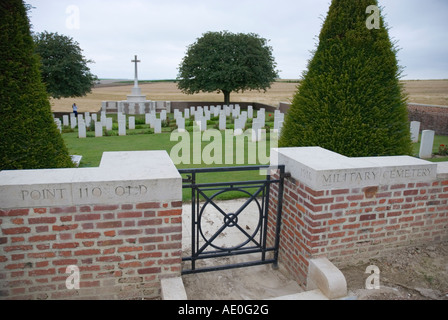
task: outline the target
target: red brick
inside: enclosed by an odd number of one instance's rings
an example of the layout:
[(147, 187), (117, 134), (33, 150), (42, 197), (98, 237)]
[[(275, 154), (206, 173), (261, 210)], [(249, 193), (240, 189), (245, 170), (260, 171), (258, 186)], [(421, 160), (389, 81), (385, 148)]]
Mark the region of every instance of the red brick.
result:
[(110, 228), (118, 228), (122, 227), (122, 222), (120, 221), (112, 221), (108, 222), (100, 222), (96, 224), (96, 227), (101, 229)]
[(151, 202), (153, 203), (141, 203), (136, 205), (136, 209), (154, 209), (159, 208), (161, 207), (160, 203), (156, 202)]
[(97, 255), (101, 254), (101, 251), (98, 249), (85, 249), (87, 250), (83, 250), (75, 251), (75, 256), (79, 256), (92, 255)]
[(415, 190), (405, 190), (403, 193), (404, 196), (414, 195), (418, 195), (419, 194), (419, 190), (417, 189), (413, 189)]
[(178, 232), (182, 232), (182, 226), (172, 226), (170, 227), (166, 227), (158, 228), (157, 230), (159, 234), (174, 233)]
[(122, 261), (122, 258), (118, 256), (101, 256), (96, 258), (96, 260), (100, 262), (117, 262)]
[(176, 202), (171, 202), (171, 207), (176, 208), (181, 208), (183, 206), (183, 202), (181, 201), (174, 201)]
[(47, 213), (47, 209), (45, 208), (35, 208), (33, 209), (34, 213), (39, 214), (43, 214)]
[(116, 240), (112, 240), (98, 241), (97, 245), (100, 246), (114, 246), (123, 244), (123, 240), (122, 239), (118, 239)]
[(328, 223), (329, 225), (340, 224), (345, 222), (346, 220), (346, 218), (341, 218), (337, 219), (329, 220)]
[(119, 205), (96, 205), (98, 206), (94, 206), (94, 211), (113, 211), (119, 209)]
[(2, 229), (3, 234), (6, 235), (7, 235), (26, 234), (31, 232), (31, 228), (27, 227), (17, 227), (19, 228), (14, 228)]
[(50, 213), (54, 214), (67, 213), (75, 213), (77, 209), (75, 206), (71, 206), (73, 207), (56, 207), (50, 208)]
[(57, 218), (55, 217), (42, 217), (38, 218), (29, 218), (28, 221), (29, 224), (52, 224), (56, 222)]
[(137, 270), (138, 274), (152, 274), (159, 273), (161, 272), (161, 268), (159, 267), (154, 267), (156, 268), (151, 268), (141, 269)]
[(79, 245), (79, 243), (73, 242), (71, 243), (53, 243), (52, 246), (53, 249), (70, 249), (77, 248)]
[(141, 246), (136, 247), (132, 247), (128, 246), (129, 247), (122, 247), (118, 249), (118, 251), (119, 253), (124, 252), (131, 252), (142, 251), (143, 249), (143, 247)]
[(334, 198), (318, 198), (310, 197), (310, 199), (311, 203), (316, 204), (329, 204), (334, 202)]
[(101, 214), (85, 214), (81, 215), (76, 215), (75, 217), (75, 221), (82, 221), (97, 220), (101, 219)]
[(123, 269), (126, 268), (138, 268), (142, 266), (142, 263), (138, 261), (132, 261), (134, 262), (121, 263), (119, 264), (119, 268)]
[(19, 245), (15, 246), (3, 247), (3, 250), (6, 252), (19, 251), (23, 251), (32, 250), (33, 248), (33, 246), (29, 245)]
[(141, 212), (122, 212), (118, 213), (118, 219), (135, 218), (139, 218), (143, 216), (143, 213)]
[(20, 216), (24, 216), (29, 214), (29, 209), (15, 209), (11, 210), (0, 210), (0, 217), (5, 217)]
[(148, 243), (163, 242), (164, 239), (163, 236), (157, 236), (155, 237), (147, 237), (141, 238), (139, 239), (139, 243)]
[(100, 233), (96, 232), (92, 232), (90, 233), (77, 233), (75, 236), (76, 239), (89, 239), (98, 238), (102, 235)]
[(139, 220), (138, 222), (138, 226), (145, 226), (160, 225), (164, 222), (163, 221), (162, 219), (151, 219), (149, 220)]
[(52, 275), (56, 274), (56, 269), (53, 268), (45, 270), (43, 269), (29, 271), (29, 276), (39, 276)]
[(360, 221), (367, 221), (376, 219), (376, 214), (368, 214), (366, 215), (361, 215), (360, 217)]
[(37, 242), (52, 241), (56, 240), (56, 234), (52, 234), (54, 235), (50, 235), (34, 236), (29, 238), (28, 241), (31, 242)]
[(169, 216), (180, 216), (182, 213), (182, 209), (174, 209), (172, 210), (167, 210), (159, 211), (157, 215), (160, 217)]

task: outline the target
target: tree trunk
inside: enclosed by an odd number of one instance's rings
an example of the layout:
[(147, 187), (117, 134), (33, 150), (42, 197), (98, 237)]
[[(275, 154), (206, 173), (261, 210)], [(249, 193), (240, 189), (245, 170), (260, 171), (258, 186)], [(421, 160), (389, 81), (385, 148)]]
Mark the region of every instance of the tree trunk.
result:
[(223, 91), (224, 97), (224, 105), (230, 105), (230, 93), (232, 92), (223, 90), (222, 93)]

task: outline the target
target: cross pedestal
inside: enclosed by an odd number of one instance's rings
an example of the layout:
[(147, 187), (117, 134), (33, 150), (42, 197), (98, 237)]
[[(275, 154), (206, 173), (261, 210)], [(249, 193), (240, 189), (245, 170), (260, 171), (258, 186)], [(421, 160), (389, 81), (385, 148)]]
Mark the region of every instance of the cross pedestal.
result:
[(135, 69), (134, 86), (132, 89), (131, 95), (127, 95), (127, 101), (132, 102), (141, 102), (146, 101), (146, 96), (142, 95), (141, 90), (138, 85), (138, 65), (141, 61), (142, 60), (138, 60), (137, 55), (135, 55), (135, 59), (130, 61), (135, 64)]

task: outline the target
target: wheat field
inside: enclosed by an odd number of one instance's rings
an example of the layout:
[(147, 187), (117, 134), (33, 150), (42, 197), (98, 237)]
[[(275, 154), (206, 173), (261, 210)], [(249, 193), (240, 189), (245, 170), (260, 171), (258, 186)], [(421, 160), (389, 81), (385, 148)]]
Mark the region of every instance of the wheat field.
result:
[[(100, 111), (102, 101), (117, 101), (126, 100), (126, 96), (131, 93), (132, 84), (119, 84), (115, 83), (110, 85), (101, 85), (92, 89), (91, 93), (84, 97), (63, 99), (58, 100), (52, 99), (51, 102), (53, 112), (71, 112), (73, 103), (77, 104), (80, 112), (96, 112)], [(410, 81), (403, 81), (405, 90), (409, 96), (409, 102), (425, 104), (442, 105), (448, 105), (448, 80), (412, 80)], [(156, 82), (152, 83), (141, 83), (142, 94), (146, 95), (148, 100), (161, 101), (213, 101), (220, 102), (224, 100), (223, 94), (213, 93), (203, 93), (192, 95), (188, 95), (184, 94), (177, 88), (177, 84), (173, 82)], [(274, 106), (278, 106), (279, 102), (290, 102), (297, 90), (298, 83), (293, 81), (280, 81), (272, 84), (271, 88), (266, 91), (247, 91), (243, 93), (232, 93), (231, 98), (232, 102), (256, 102)]]

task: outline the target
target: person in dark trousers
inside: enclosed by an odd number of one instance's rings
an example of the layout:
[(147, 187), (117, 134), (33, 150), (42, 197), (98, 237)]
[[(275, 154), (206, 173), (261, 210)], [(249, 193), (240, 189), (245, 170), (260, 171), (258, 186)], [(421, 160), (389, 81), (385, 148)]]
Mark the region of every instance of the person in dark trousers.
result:
[(75, 115), (75, 117), (78, 117), (78, 108), (75, 102), (72, 107), (73, 108), (73, 112)]

